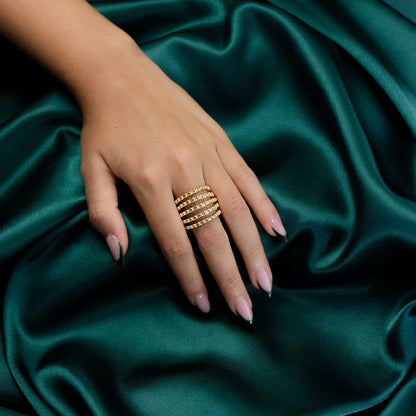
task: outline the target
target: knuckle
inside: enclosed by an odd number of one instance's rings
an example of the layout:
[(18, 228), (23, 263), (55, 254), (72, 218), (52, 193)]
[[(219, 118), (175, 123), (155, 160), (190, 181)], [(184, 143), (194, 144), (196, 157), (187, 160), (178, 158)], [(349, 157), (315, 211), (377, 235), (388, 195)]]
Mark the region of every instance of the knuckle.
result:
[(222, 279), (220, 283), (221, 289), (226, 292), (234, 290), (239, 284), (241, 280), (237, 275), (231, 275)]
[(137, 174), (137, 180), (141, 187), (143, 187), (149, 190), (154, 190), (157, 186), (159, 182), (159, 169), (153, 164), (143, 164), (140, 168)]
[(192, 277), (188, 277), (185, 279), (180, 279), (180, 282), (181, 286), (186, 293), (190, 296), (194, 296), (198, 295), (201, 291), (201, 278), (198, 276), (194, 276)]
[(187, 147), (182, 146), (181, 148), (177, 148), (174, 153), (170, 154), (169, 161), (173, 166), (174, 170), (183, 176), (188, 177), (190, 172), (192, 171), (194, 166), (198, 163), (199, 157), (197, 152)]
[(256, 178), (256, 176), (253, 170), (244, 162), (239, 165), (236, 169), (236, 179), (240, 184), (244, 184), (249, 182)]
[(208, 121), (210, 121), (207, 127), (210, 134), (211, 135), (217, 138), (220, 143), (230, 144), (231, 143), (228, 136), (224, 130), (215, 120), (211, 119)]
[(100, 228), (105, 222), (108, 218), (109, 214), (107, 210), (102, 207), (95, 207), (93, 206), (89, 208), (88, 213), (90, 223), (92, 224), (94, 228)]
[(274, 207), (273, 204), (270, 199), (264, 191), (263, 194), (263, 195), (258, 198), (258, 202), (259, 206), (270, 208), (272, 208)]
[(227, 210), (227, 214), (231, 219), (233, 218), (237, 218), (243, 215), (247, 214), (248, 209), (247, 205), (240, 195), (236, 194), (229, 198), (225, 205), (225, 209)]
[(256, 245), (254, 246), (249, 248), (247, 258), (252, 259), (256, 259), (263, 258), (265, 255), (263, 247), (260, 245)]
[(227, 235), (224, 230), (214, 227), (204, 226), (200, 231), (199, 239), (202, 246), (209, 250), (213, 250), (214, 251), (219, 250), (224, 248), (224, 246), (228, 243), (228, 239)]
[(167, 239), (162, 245), (162, 250), (167, 258), (183, 259), (187, 257), (189, 253), (189, 244), (185, 240), (179, 239)]
[(175, 153), (171, 155), (172, 160), (173, 159), (174, 163), (180, 167), (183, 167), (188, 165), (194, 158), (193, 152), (187, 147), (183, 146), (182, 147), (178, 147), (175, 151)]

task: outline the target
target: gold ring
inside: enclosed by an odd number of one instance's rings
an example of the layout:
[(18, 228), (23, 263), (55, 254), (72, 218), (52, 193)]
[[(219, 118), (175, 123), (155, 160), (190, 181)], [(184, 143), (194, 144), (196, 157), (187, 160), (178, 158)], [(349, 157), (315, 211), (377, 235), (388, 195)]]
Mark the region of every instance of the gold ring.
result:
[(211, 189), (208, 185), (202, 185), (187, 192), (175, 199), (175, 204), (186, 230), (194, 229), (209, 222), (218, 217), (221, 213), (217, 199)]

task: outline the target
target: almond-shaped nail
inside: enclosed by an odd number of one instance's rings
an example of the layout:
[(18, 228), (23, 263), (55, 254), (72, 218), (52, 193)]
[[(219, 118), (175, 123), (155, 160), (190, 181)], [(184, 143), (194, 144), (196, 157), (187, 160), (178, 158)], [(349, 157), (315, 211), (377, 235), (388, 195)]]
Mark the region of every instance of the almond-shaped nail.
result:
[(263, 268), (261, 269), (260, 269), (256, 272), (255, 277), (260, 288), (262, 290), (264, 294), (270, 298), (271, 298), (272, 294), (272, 276), (268, 269), (264, 268)]
[(237, 314), (239, 316), (251, 326), (253, 325), (253, 314), (252, 310), (247, 301), (243, 296), (241, 296), (236, 299), (234, 306), (235, 306), (235, 311)]
[(110, 251), (114, 259), (121, 268), (124, 264), (124, 254), (123, 249), (117, 237), (112, 234), (108, 234), (106, 238), (106, 241)]
[(286, 243), (288, 239), (287, 237), (287, 233), (286, 230), (283, 225), (282, 222), (279, 217), (275, 216), (272, 216), (271, 220), (271, 224), (272, 228), (276, 235), (282, 238)]
[(197, 295), (195, 299), (195, 304), (202, 312), (206, 314), (210, 312), (211, 309), (210, 304), (208, 297), (206, 293), (202, 293), (198, 295)]

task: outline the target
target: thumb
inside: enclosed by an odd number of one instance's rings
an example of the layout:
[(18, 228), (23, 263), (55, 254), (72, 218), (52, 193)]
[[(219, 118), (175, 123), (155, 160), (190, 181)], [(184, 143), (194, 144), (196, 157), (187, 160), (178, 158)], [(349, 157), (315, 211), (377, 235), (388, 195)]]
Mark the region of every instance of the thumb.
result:
[(116, 177), (105, 162), (101, 157), (97, 157), (92, 160), (90, 159), (81, 165), (81, 174), (84, 182), (85, 192), (88, 207), (89, 219), (93, 227), (105, 237), (107, 244), (112, 255), (121, 267), (124, 263), (124, 255), (127, 251), (128, 245), (128, 238), (127, 229), (118, 206), (118, 197), (116, 185)]

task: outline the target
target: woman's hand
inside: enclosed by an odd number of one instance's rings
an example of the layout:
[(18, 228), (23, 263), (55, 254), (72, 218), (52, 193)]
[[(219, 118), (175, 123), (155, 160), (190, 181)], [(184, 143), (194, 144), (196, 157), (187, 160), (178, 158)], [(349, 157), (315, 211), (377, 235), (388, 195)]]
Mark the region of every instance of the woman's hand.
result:
[[(207, 291), (196, 261), (190, 241), (174, 202), (175, 198), (201, 185), (209, 185), (217, 198), (226, 227), (242, 255), (251, 281), (256, 288), (261, 288), (270, 295), (272, 288), (272, 274), (255, 224), (249, 209), (249, 205), (265, 230), (271, 235), (286, 234), (278, 213), (253, 172), (238, 153), (221, 127), (181, 88), (171, 80), (135, 45), (130, 44), (127, 54), (121, 54), (118, 62), (96, 77), (95, 84), (81, 100), (84, 116), (84, 123), (81, 139), (82, 176), (84, 181), (90, 219), (93, 226), (105, 237), (116, 260), (120, 260), (119, 242), (125, 254), (128, 247), (128, 237), (126, 227), (118, 207), (116, 180), (121, 179), (130, 187), (142, 209), (165, 256), (190, 302), (206, 313), (210, 310)], [(228, 236), (219, 217), (193, 230), (202, 253), (231, 310), (249, 322), (253, 320), (252, 303), (239, 273)]]
[[(274, 235), (273, 229), (285, 236), (285, 231), (275, 208), (265, 193), (256, 177), (237, 152), (222, 129), (192, 100), (188, 94), (166, 76), (140, 49), (128, 35), (98, 12), (84, 0), (39, 0), (35, 2), (0, 0), (0, 32), (25, 50), (64, 82), (71, 90), (82, 108), (84, 119), (81, 141), (82, 172), (91, 222), (106, 238), (112, 253), (117, 260), (127, 251), (128, 239), (126, 227), (118, 207), (116, 179), (120, 178), (130, 187), (142, 208), (167, 260), (171, 266), (189, 300), (206, 313), (210, 308), (205, 286), (196, 262), (188, 236), (174, 202), (175, 198), (200, 185), (210, 185), (218, 200), (224, 221), (243, 258), (253, 285), (271, 293), (272, 281), (270, 268), (248, 205), (269, 234)], [(252, 322), (252, 305), (238, 270), (228, 238), (220, 219), (217, 218), (193, 231), (207, 263), (232, 311), (248, 321)]]

